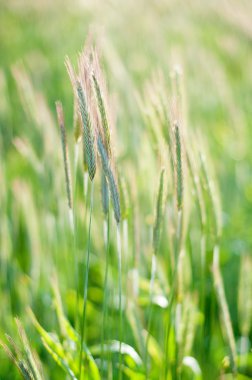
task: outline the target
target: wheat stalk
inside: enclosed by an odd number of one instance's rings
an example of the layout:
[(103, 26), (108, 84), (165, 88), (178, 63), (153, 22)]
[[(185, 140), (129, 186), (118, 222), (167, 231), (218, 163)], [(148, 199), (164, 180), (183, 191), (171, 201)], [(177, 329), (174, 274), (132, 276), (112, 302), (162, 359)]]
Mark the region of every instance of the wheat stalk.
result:
[[(180, 280), (181, 276), (178, 277), (178, 272), (180, 264), (182, 260), (183, 252), (182, 246), (183, 234), (183, 176), (182, 153), (182, 145), (181, 140), (180, 129), (177, 121), (175, 120), (174, 125), (175, 158), (176, 156), (175, 166), (176, 192), (177, 214), (176, 238), (175, 243), (175, 261), (174, 272), (172, 278), (172, 286), (170, 290), (170, 293), (168, 309), (169, 320), (166, 326), (165, 339), (165, 352), (166, 358), (168, 355), (168, 343), (171, 327), (171, 321), (172, 309), (174, 298), (178, 296), (178, 279)], [(179, 311), (181, 306), (181, 298), (175, 308), (175, 331), (177, 331), (179, 323), (178, 317), (181, 315)], [(165, 361), (164, 370), (164, 375), (166, 378), (168, 369), (167, 366), (167, 361)], [(178, 348), (176, 345), (176, 367), (178, 370), (179, 366), (177, 362), (178, 358)]]
[(214, 248), (213, 261), (213, 268), (212, 266), (213, 273), (214, 283), (217, 295), (218, 301), (221, 311), (223, 319), (223, 326), (225, 330), (230, 351), (230, 356), (233, 373), (235, 376), (237, 372), (237, 360), (235, 340), (233, 329), (232, 327), (230, 315), (224, 289), (223, 281), (220, 270), (219, 265), (219, 248), (216, 244)]
[(69, 161), (68, 152), (68, 148), (67, 143), (65, 126), (64, 119), (62, 103), (58, 101), (56, 103), (56, 108), (58, 120), (58, 123), (60, 128), (61, 134), (61, 138), (63, 157), (64, 166), (65, 174), (65, 180), (66, 186), (67, 196), (69, 211), (69, 215), (70, 225), (73, 231), (74, 231), (73, 207), (72, 196), (72, 192), (71, 177)]
[[(76, 303), (75, 322), (76, 327), (78, 323), (78, 316), (79, 294), (79, 278), (78, 261), (78, 257), (76, 247), (76, 230), (75, 215), (73, 211), (72, 189), (71, 184), (71, 178), (69, 161), (65, 126), (64, 121), (63, 108), (61, 102), (57, 101), (56, 104), (56, 108), (58, 117), (58, 121), (60, 128), (61, 132), (61, 136), (63, 156), (65, 173), (65, 179), (67, 192), (69, 211), (70, 224), (73, 234), (73, 245), (74, 257), (75, 279), (75, 287), (77, 295)], [(75, 190), (76, 192), (76, 185)]]
[[(199, 178), (199, 176), (196, 171), (195, 167), (194, 167), (192, 162), (191, 155), (187, 149), (186, 154), (187, 166), (189, 170), (189, 174), (191, 178), (195, 197), (196, 199), (198, 211), (200, 219), (201, 231), (200, 249), (201, 261), (201, 273), (200, 280), (201, 278), (200, 293), (200, 306), (203, 314), (205, 311), (205, 283), (206, 261), (206, 208), (204, 202), (201, 185)], [(202, 325), (202, 335), (203, 333), (203, 323)]]
[(104, 218), (104, 241), (106, 253), (105, 262), (105, 272), (103, 289), (104, 289), (103, 309), (102, 314), (102, 319), (101, 342), (101, 372), (103, 375), (104, 367), (104, 343), (106, 327), (107, 317), (108, 292), (108, 277), (109, 259), (110, 237), (110, 223), (109, 200), (109, 190), (106, 177), (102, 170), (101, 177), (101, 190), (102, 206)]
[(114, 214), (115, 220), (117, 224), (117, 243), (118, 265), (119, 287), (119, 314), (120, 312), (119, 321), (119, 338), (120, 344), (119, 351), (120, 355), (119, 364), (119, 379), (122, 375), (122, 356), (121, 352), (122, 334), (122, 277), (121, 250), (120, 227), (119, 223), (120, 223), (121, 218), (120, 203), (119, 194), (116, 182), (113, 173), (111, 169), (110, 164), (105, 147), (102, 141), (101, 135), (99, 134), (97, 139), (98, 149), (101, 158), (102, 166), (103, 171), (108, 183), (112, 204), (114, 210)]
[(156, 273), (157, 260), (156, 258), (158, 251), (163, 220), (164, 212), (164, 202), (165, 198), (164, 185), (164, 175), (165, 171), (163, 167), (160, 174), (158, 193), (156, 205), (156, 212), (155, 223), (153, 229), (153, 249), (151, 265), (151, 276), (149, 289), (150, 305), (149, 319), (148, 322), (147, 335), (145, 353), (145, 358), (146, 376), (147, 380), (149, 376), (148, 359), (148, 348), (150, 336), (150, 332), (152, 319), (153, 307), (153, 300), (154, 284)]
[(90, 197), (89, 218), (88, 235), (87, 248), (87, 252), (86, 265), (84, 283), (83, 304), (82, 320), (81, 325), (81, 340), (80, 355), (79, 368), (79, 372), (80, 380), (81, 380), (82, 376), (82, 359), (83, 345), (85, 340), (86, 326), (86, 311), (87, 305), (88, 283), (89, 273), (90, 259), (90, 255), (91, 235), (92, 215), (93, 211), (94, 193), (94, 183), (92, 180)]

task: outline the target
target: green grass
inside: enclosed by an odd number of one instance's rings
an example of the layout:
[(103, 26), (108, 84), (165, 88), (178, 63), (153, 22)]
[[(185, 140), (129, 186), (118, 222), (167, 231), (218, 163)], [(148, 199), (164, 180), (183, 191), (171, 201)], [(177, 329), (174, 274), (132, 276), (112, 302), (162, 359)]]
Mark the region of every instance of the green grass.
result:
[[(80, 341), (82, 310), (86, 307), (82, 379), (107, 379), (119, 379), (121, 367), (123, 379), (252, 379), (251, 334), (252, 309), (251, 300), (252, 287), (250, 279), (252, 232), (251, 144), (252, 64), (250, 19), (252, 8), (249, 1), (201, 3), (126, 1), (72, 3), (66, 2), (17, 2), (13, 0), (0, 6), (0, 294), (1, 301), (0, 340), (14, 348), (4, 334), (11, 336), (20, 350), (17, 355), (36, 377), (38, 371), (42, 379), (79, 378)], [(82, 146), (80, 141), (78, 167), (74, 168), (75, 144), (73, 114), (73, 91), (64, 63), (66, 54), (75, 64), (90, 30), (101, 51), (102, 70), (108, 86), (109, 104), (102, 105), (96, 87), (93, 94), (106, 136), (110, 128), (113, 161), (107, 175), (108, 187), (118, 186), (120, 195), (122, 258), (122, 295), (119, 290), (118, 255), (114, 204), (110, 204), (108, 242), (104, 238), (104, 220), (109, 216), (102, 209), (101, 172), (105, 169), (97, 154), (97, 173), (94, 179), (94, 203), (89, 245), (90, 257), (87, 298), (83, 300), (87, 267), (88, 224), (91, 183), (88, 184), (88, 197), (84, 196)], [(64, 168), (55, 104), (58, 98), (63, 104), (73, 186), (74, 238), (69, 222)], [(0, 379), (20, 379), (20, 374), (2, 349), (0, 355)], [(163, 213), (158, 208), (159, 172), (165, 167), (164, 184), (165, 198)], [(157, 265), (154, 282), (150, 286), (154, 236)], [(175, 64), (183, 68), (183, 77), (170, 76)], [(174, 122), (176, 118), (179, 124), (181, 148)], [(22, 331), (22, 325), (28, 337), (29, 345)], [(16, 328), (15, 317), (22, 321)], [(110, 156), (104, 139), (105, 153)], [(120, 322), (123, 326), (121, 344)]]

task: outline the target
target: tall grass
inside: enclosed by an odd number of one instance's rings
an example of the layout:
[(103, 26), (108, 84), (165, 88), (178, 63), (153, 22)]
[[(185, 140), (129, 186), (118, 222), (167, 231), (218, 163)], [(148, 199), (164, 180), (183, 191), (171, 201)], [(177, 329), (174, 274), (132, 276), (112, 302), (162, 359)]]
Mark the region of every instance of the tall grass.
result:
[[(13, 314), (17, 313), (13, 300), (19, 299), (32, 306), (39, 321), (31, 311), (25, 319), (25, 326), (35, 325), (47, 354), (35, 339), (31, 342), (37, 349), (45, 368), (43, 375), (19, 323), (24, 350), (18, 351), (14, 342), (7, 337), (13, 352), (2, 342), (4, 349), (20, 370), (24, 378), (39, 380), (43, 378), (100, 379), (202, 379), (250, 376), (251, 307), (250, 298), (251, 284), (249, 273), (251, 261), (248, 253), (241, 261), (237, 307), (239, 322), (235, 322), (229, 289), (226, 285), (225, 261), (229, 247), (222, 236), (222, 217), (217, 183), (212, 169), (215, 154), (209, 154), (203, 127), (199, 137), (190, 123), (194, 116), (187, 108), (182, 72), (175, 67), (171, 74), (155, 72), (142, 91), (139, 84), (136, 105), (131, 104), (135, 94), (128, 81), (122, 83), (123, 91), (118, 90), (117, 101), (112, 102), (111, 87), (107, 87), (101, 59), (95, 48), (88, 43), (78, 57), (76, 71), (68, 58), (66, 64), (72, 87), (72, 103), (64, 101), (65, 121), (61, 102), (56, 104), (60, 133), (56, 133), (53, 119), (44, 102), (36, 94), (22, 66), (13, 69), (25, 111), (36, 127), (34, 133), (42, 144), (36, 144), (24, 138), (14, 139), (14, 145), (35, 179), (42, 185), (31, 213), (27, 211), (26, 200), (32, 198), (33, 188), (28, 179), (14, 185), (11, 194), (1, 191), (1, 209), (9, 211), (0, 232), (10, 230), (9, 217), (13, 224), (14, 233), (24, 237), (18, 249), (22, 255), (31, 244), (34, 253), (31, 258), (19, 258), (15, 267), (13, 257), (5, 258), (3, 283), (10, 293), (9, 302)], [(115, 63), (108, 59), (105, 68), (111, 79), (118, 74)], [(20, 295), (13, 284), (16, 274), (12, 270), (22, 273), (18, 279), (27, 293)], [(49, 267), (50, 273), (56, 273), (60, 290), (54, 280), (50, 290)], [(39, 235), (35, 220), (42, 220), (44, 224)], [(49, 247), (56, 259), (47, 262), (51, 252), (42, 257)], [(68, 207), (71, 223), (65, 223), (65, 211)], [(82, 165), (79, 161), (79, 145), (82, 144)], [(50, 116), (41, 121), (45, 108)], [(63, 159), (58, 148), (61, 138)], [(29, 259), (33, 268), (30, 280)], [(119, 113), (118, 119), (112, 116), (117, 109)], [(34, 269), (38, 268), (42, 268), (39, 277)], [(40, 163), (45, 154), (45, 168)], [(40, 289), (45, 289), (45, 296), (40, 296)], [(50, 128), (41, 128), (51, 121)], [(4, 178), (8, 183), (8, 175), (4, 172)], [(153, 201), (156, 191), (157, 197), (155, 206)], [(1, 247), (8, 246), (8, 240)], [(49, 333), (41, 325), (47, 326)]]

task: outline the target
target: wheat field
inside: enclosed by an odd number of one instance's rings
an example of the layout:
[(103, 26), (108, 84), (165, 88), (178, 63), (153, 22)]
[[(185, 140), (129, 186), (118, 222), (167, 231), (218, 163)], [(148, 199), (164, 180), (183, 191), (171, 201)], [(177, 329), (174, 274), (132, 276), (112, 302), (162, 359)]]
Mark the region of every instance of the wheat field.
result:
[(33, 380), (118, 380), (227, 380), (231, 379), (244, 380), (252, 378), (252, 174), (252, 90), (252, 3), (248, 0), (195, 1), (93, 0), (56, 1), (2, 0), (0, 4), (0, 183), (0, 380), (28, 379)]

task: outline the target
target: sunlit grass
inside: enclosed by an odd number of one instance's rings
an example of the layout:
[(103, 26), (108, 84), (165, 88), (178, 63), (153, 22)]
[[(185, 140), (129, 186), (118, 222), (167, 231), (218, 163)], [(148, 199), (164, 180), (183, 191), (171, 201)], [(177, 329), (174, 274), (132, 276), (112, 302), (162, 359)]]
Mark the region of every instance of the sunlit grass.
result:
[[(182, 379), (251, 378), (251, 283), (249, 274), (251, 242), (251, 114), (252, 56), (250, 51), (251, 29), (248, 22), (251, 6), (249, 2), (200, 4), (161, 1), (147, 5), (143, 2), (93, 3), (55, 6), (47, 4), (30, 5), (25, 1), (20, 6), (12, 0), (0, 13), (0, 32), (2, 44), (0, 75), (0, 182), (0, 251), (1, 339), (6, 346), (5, 332), (20, 346), (13, 317), (19, 317), (29, 338), (39, 375), (32, 373), (30, 378), (60, 379), (67, 376), (80, 379), (80, 362), (83, 369), (82, 378)], [(64, 63), (67, 54), (74, 63), (89, 31), (98, 45), (103, 75), (108, 85), (104, 93), (100, 79), (89, 72), (96, 109), (94, 120), (104, 133), (99, 146), (95, 140), (89, 170), (93, 168), (93, 159), (96, 154), (97, 175), (88, 179), (88, 165), (82, 153), (82, 137), (78, 98), (72, 89)], [(65, 171), (54, 103), (58, 98), (63, 103), (69, 155)], [(0, 379), (16, 379), (18, 375), (8, 358), (1, 352)], [(159, 174), (163, 167), (165, 171), (163, 208), (158, 206)], [(27, 368), (27, 343), (21, 333), (21, 350), (15, 355)], [(93, 192), (92, 224), (89, 232), (89, 197)], [(72, 175), (72, 191), (65, 187), (68, 170)], [(110, 207), (104, 209), (105, 192), (110, 193)], [(81, 335), (81, 323), (86, 327)]]

